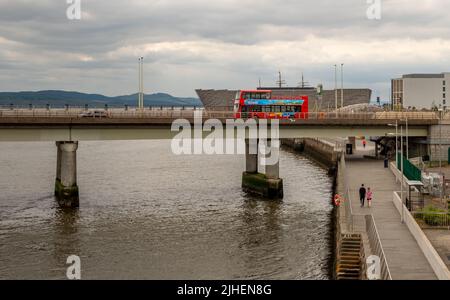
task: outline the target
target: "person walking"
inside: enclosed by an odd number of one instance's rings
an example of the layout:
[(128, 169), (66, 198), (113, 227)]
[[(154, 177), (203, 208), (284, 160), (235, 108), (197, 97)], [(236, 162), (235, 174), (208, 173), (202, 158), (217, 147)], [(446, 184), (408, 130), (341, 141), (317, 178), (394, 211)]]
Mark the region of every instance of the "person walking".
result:
[(365, 200), (366, 196), (366, 190), (364, 186), (364, 184), (362, 184), (359, 190), (360, 202), (362, 208), (364, 205)]
[(367, 189), (367, 193), (366, 197), (367, 197), (368, 206), (370, 209), (372, 201), (373, 193), (370, 188), (369, 186)]
[(362, 144), (363, 142), (363, 148), (366, 148), (366, 143), (367, 143), (365, 139), (364, 138)]

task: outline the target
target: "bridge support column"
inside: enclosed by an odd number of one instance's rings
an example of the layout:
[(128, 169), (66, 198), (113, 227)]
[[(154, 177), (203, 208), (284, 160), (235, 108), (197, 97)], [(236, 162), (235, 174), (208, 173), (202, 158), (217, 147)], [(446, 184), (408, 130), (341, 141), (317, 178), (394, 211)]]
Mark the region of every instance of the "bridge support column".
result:
[(56, 143), (57, 151), (57, 155), (56, 172), (55, 189), (55, 196), (57, 196), (57, 183), (61, 181), (61, 147), (60, 149), (61, 142), (57, 141)]
[(257, 139), (246, 139), (245, 142), (246, 152), (245, 156), (246, 160), (246, 172), (249, 173), (257, 173), (258, 171), (258, 144), (259, 140)]
[(279, 143), (271, 145), (270, 140), (267, 146), (270, 147), (271, 151), (265, 158), (267, 163), (266, 168), (266, 174), (258, 173), (258, 148), (259, 140), (250, 140), (246, 139), (246, 170), (243, 174), (242, 179), (242, 187), (245, 191), (268, 198), (275, 199), (279, 199), (283, 198), (283, 181), (279, 177), (279, 162), (278, 158), (279, 150)]
[(267, 140), (267, 146), (270, 150), (270, 154), (266, 152), (266, 166), (265, 166), (268, 185), (268, 194), (270, 198), (279, 198), (279, 199), (283, 198), (283, 180), (279, 176), (279, 160), (280, 144), (280, 140)]
[(79, 207), (79, 193), (77, 183), (76, 151), (78, 147), (78, 142), (56, 142), (57, 150), (57, 165), (55, 185), (55, 195), (60, 206), (63, 207)]

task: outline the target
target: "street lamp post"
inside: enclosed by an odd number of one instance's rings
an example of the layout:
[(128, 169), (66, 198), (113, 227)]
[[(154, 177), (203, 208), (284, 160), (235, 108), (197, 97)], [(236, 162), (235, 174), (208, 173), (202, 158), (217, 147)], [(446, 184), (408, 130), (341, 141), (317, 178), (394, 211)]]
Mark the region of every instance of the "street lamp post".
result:
[(337, 82), (337, 64), (334, 65), (335, 69), (335, 106), (336, 112), (337, 114), (338, 104), (338, 99)]
[(440, 197), (441, 203), (443, 202), (443, 198), (444, 184), (444, 177), (442, 171), (442, 124), (443, 110), (441, 107), (439, 110), (439, 168), (440, 176), (442, 180), (441, 190), (440, 193)]
[(409, 160), (409, 142), (408, 127), (408, 119), (406, 116), (406, 159)]
[(404, 169), (403, 148), (403, 126), (401, 126), (401, 220), (402, 224), (404, 221), (404, 217), (403, 201), (404, 178)]
[(344, 65), (345, 64), (341, 63), (341, 109), (344, 105), (344, 78), (343, 80), (344, 76)]
[(398, 121), (397, 119), (395, 124), (388, 124), (388, 126), (395, 126), (395, 156), (396, 168), (398, 168)]
[(442, 172), (442, 156), (441, 158), (442, 154), (442, 131), (441, 122), (439, 125), (439, 167), (441, 174)]
[(396, 149), (395, 153), (396, 157), (396, 168), (398, 168), (398, 148), (399, 150), (398, 145), (398, 121), (397, 119), (395, 124), (396, 130)]

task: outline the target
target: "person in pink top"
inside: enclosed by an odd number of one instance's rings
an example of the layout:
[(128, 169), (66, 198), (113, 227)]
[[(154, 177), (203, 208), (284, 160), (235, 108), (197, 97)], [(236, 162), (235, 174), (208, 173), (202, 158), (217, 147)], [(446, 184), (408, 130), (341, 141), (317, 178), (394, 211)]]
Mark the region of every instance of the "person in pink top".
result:
[(367, 196), (366, 194), (368, 205), (368, 207), (371, 207), (371, 204), (373, 193), (370, 188), (369, 186), (367, 190)]

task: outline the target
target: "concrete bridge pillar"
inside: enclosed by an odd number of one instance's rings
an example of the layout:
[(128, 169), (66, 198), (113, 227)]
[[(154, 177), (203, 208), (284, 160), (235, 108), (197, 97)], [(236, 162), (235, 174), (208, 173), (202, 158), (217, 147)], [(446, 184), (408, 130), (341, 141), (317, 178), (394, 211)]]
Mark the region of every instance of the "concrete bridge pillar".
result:
[(267, 147), (269, 147), (270, 151), (270, 153), (266, 154), (266, 160), (271, 163), (274, 162), (273, 164), (268, 164), (264, 167), (266, 167), (266, 174), (267, 178), (272, 179), (279, 179), (279, 150), (280, 144), (279, 146), (280, 141), (274, 142), (268, 139), (267, 143)]
[(353, 153), (355, 153), (356, 149), (356, 137), (352, 136), (354, 137), (348, 137), (349, 143), (352, 144)]
[(257, 173), (258, 171), (258, 139), (246, 139), (245, 141), (246, 153), (246, 172), (249, 173)]
[(57, 164), (55, 188), (55, 195), (61, 207), (79, 207), (79, 193), (77, 183), (76, 151), (78, 147), (78, 142), (56, 142), (57, 150)]
[[(275, 199), (279, 199), (283, 198), (283, 184), (282, 179), (279, 178), (279, 163), (278, 159), (279, 149), (279, 142), (271, 144), (269, 141), (267, 147), (273, 146), (270, 153), (265, 157), (271, 164), (266, 165), (266, 174), (258, 173), (258, 154), (260, 153), (258, 148), (259, 144), (259, 140), (246, 140), (246, 170), (243, 174), (242, 179), (242, 188), (247, 192), (259, 195), (268, 198)], [(255, 152), (255, 147), (256, 149), (256, 155)]]
[[(56, 143), (57, 151), (57, 155), (56, 172), (56, 182), (60, 182), (61, 180), (61, 150), (60, 146), (61, 142), (57, 141)], [(56, 185), (55, 186), (55, 196), (57, 196), (57, 192)]]

